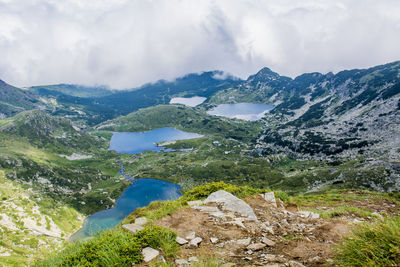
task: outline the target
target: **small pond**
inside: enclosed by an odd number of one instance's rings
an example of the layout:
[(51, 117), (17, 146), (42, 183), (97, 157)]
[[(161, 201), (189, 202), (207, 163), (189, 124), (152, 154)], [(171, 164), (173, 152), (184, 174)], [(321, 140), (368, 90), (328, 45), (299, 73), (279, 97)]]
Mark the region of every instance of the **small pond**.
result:
[(221, 104), (211, 110), (207, 111), (208, 114), (213, 115), (239, 119), (250, 121), (260, 120), (264, 115), (266, 113), (274, 108), (274, 106), (266, 104), (242, 103), (237, 103), (235, 104)]
[(192, 107), (199, 105), (204, 102), (207, 98), (205, 97), (193, 96), (195, 97), (177, 97), (173, 98), (170, 100), (170, 104), (181, 104)]
[(179, 140), (199, 138), (204, 136), (199, 134), (194, 133), (186, 132), (169, 127), (165, 127), (145, 132), (115, 132), (111, 138), (109, 150), (114, 150), (120, 153), (133, 154), (140, 153), (147, 150), (156, 151), (160, 151), (165, 149), (156, 145), (157, 143), (166, 141)]

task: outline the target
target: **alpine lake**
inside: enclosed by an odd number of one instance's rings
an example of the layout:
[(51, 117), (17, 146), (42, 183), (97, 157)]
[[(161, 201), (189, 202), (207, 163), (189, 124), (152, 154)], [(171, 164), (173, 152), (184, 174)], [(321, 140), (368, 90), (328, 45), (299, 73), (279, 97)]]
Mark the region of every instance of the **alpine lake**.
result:
[[(70, 240), (75, 241), (82, 240), (95, 235), (100, 232), (114, 227), (137, 208), (146, 206), (153, 201), (174, 200), (181, 196), (181, 187), (176, 184), (160, 180), (147, 178), (145, 179), (133, 179), (129, 176), (125, 175), (123, 166), (121, 165), (120, 173), (132, 182), (132, 183), (122, 194), (116, 201), (115, 206), (110, 209), (100, 211), (86, 218), (82, 228), (77, 232), (71, 236)], [(114, 150), (119, 153), (130, 154), (144, 153), (146, 151), (166, 152), (171, 151), (156, 144), (168, 141), (190, 139), (203, 137), (202, 135), (194, 133), (186, 132), (169, 127), (165, 127), (145, 132), (114, 132), (111, 139), (109, 150)], [(273, 106), (265, 104), (240, 103), (234, 104), (221, 104), (206, 112), (210, 115), (213, 115), (253, 121), (261, 119), (265, 113), (273, 109)], [(182, 103), (182, 99), (177, 99), (173, 102), (194, 106), (205, 100), (195, 98), (189, 103)]]

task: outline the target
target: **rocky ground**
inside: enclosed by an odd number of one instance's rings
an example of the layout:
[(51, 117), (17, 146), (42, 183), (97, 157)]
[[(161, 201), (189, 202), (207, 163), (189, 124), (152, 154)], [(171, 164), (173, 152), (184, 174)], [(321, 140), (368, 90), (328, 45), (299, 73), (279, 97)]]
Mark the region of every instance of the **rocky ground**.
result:
[[(188, 202), (189, 206), (179, 210), (155, 222), (154, 224), (172, 229), (179, 235), (176, 240), (180, 245), (180, 251), (174, 263), (179, 266), (191, 265), (201, 261), (213, 259), (228, 266), (238, 265), (243, 266), (253, 265), (268, 266), (318, 266), (332, 263), (333, 252), (332, 248), (347, 234), (354, 225), (368, 219), (351, 214), (339, 216), (335, 219), (324, 220), (318, 213), (298, 210), (297, 205), (286, 205), (281, 201), (275, 198), (273, 192), (253, 196), (242, 200), (225, 191), (221, 190), (211, 194), (208, 199)], [(400, 214), (400, 207), (385, 200), (375, 200), (371, 200), (358, 204), (365, 205), (371, 210), (375, 210), (374, 215), (377, 219), (385, 213), (391, 215)], [(165, 260), (157, 250), (149, 248), (142, 251), (146, 262)], [(142, 229), (147, 220), (143, 217), (136, 219), (135, 223), (123, 227), (134, 232)], [(321, 207), (320, 210), (328, 210), (335, 207)], [(352, 204), (357, 205), (357, 200)]]

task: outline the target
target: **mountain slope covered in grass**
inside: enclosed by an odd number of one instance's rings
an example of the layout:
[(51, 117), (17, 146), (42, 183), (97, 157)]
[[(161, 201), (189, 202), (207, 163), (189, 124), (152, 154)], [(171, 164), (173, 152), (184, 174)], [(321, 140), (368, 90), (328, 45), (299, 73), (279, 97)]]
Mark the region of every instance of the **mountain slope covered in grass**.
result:
[(28, 91), (23, 90), (10, 85), (1, 80), (0, 81), (0, 119), (14, 115), (22, 111), (31, 109), (38, 108), (40, 101), (38, 100), (38, 96)]

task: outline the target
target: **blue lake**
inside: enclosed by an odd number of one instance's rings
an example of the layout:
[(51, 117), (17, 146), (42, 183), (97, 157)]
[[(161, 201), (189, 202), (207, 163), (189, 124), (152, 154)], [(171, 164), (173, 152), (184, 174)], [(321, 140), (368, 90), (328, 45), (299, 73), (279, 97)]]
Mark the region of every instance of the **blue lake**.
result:
[(208, 114), (213, 115), (226, 117), (231, 118), (235, 118), (244, 120), (253, 121), (261, 119), (266, 113), (274, 108), (274, 106), (266, 104), (242, 103), (237, 103), (235, 104), (221, 104), (211, 110), (207, 111)]
[(160, 151), (164, 149), (163, 147), (159, 147), (155, 144), (164, 141), (180, 140), (196, 138), (203, 137), (203, 135), (181, 131), (174, 128), (169, 127), (165, 127), (145, 132), (115, 132), (111, 138), (109, 150), (114, 150), (119, 153), (132, 154), (140, 153), (147, 150), (156, 151)]
[(82, 229), (71, 236), (70, 240), (72, 241), (81, 240), (94, 235), (100, 231), (115, 227), (122, 220), (136, 209), (140, 207), (147, 206), (150, 202), (158, 200), (171, 200), (176, 199), (181, 195), (179, 191), (181, 188), (180, 186), (169, 182), (153, 179), (136, 179), (123, 193), (117, 201), (114, 208), (109, 209), (98, 212), (86, 218)]
[[(179, 185), (164, 181), (155, 179), (133, 179), (124, 173), (124, 168), (121, 164), (121, 169), (119, 173), (125, 176), (132, 183), (122, 194), (116, 201), (114, 208), (100, 211), (88, 217), (85, 221), (81, 230), (77, 232), (70, 237), (71, 241), (81, 240), (94, 235), (101, 231), (115, 227), (119, 223), (136, 209), (140, 207), (147, 206), (150, 202), (159, 200), (159, 201), (176, 199), (181, 195), (179, 191), (181, 188)], [(156, 146), (156, 143), (167, 141), (197, 138), (202, 137), (202, 135), (181, 131), (170, 127), (166, 127), (146, 132), (115, 132), (111, 139), (109, 150), (115, 150), (120, 153), (126, 153), (131, 154), (140, 153), (146, 150), (160, 151), (165, 148)]]

